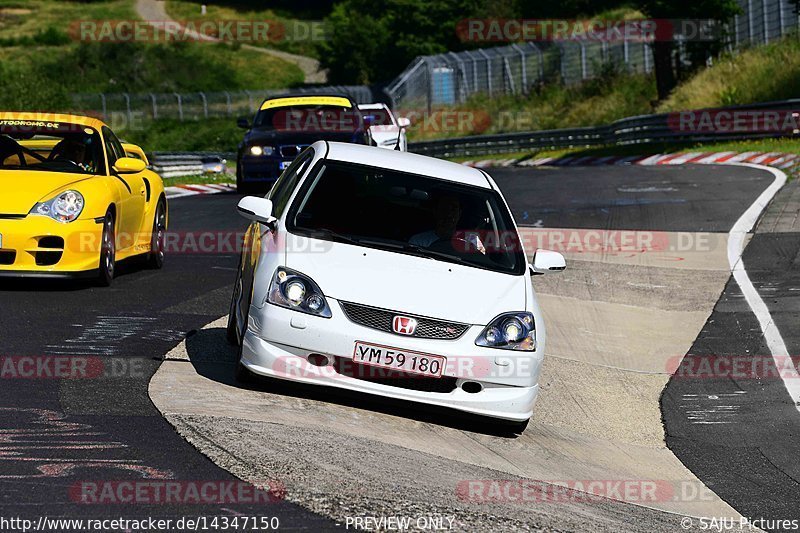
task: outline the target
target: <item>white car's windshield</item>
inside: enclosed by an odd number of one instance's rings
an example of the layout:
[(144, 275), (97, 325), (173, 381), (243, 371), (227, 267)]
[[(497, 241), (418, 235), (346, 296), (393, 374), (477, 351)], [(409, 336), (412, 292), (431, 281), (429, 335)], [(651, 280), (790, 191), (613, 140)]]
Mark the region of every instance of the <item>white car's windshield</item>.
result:
[(511, 274), (525, 273), (525, 261), (520, 242), (504, 203), (496, 191), (418, 175), (366, 166), (337, 162), (325, 162), (319, 169), (314, 169), (290, 211), (288, 226), (290, 231), (319, 238), (381, 248)]

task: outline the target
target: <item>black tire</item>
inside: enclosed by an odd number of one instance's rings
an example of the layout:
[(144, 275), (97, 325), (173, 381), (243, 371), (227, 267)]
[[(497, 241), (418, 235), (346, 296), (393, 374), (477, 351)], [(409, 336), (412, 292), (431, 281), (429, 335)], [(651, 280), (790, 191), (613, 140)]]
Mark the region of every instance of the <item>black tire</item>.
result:
[(227, 341), (234, 346), (241, 346), (241, 341), (236, 316), (236, 308), (241, 297), (242, 288), (241, 267), (237, 271), (237, 277), (235, 282), (230, 304), (228, 322), (226, 332)]
[(511, 421), (502, 423), (501, 427), (503, 432), (504, 433), (509, 436), (522, 435), (526, 429), (529, 424), (530, 419), (520, 422), (511, 422)]
[(163, 267), (165, 258), (165, 239), (167, 219), (167, 209), (165, 200), (161, 199), (156, 207), (151, 234), (151, 250), (147, 257), (147, 264), (150, 269), (160, 269)]
[(101, 286), (106, 287), (110, 286), (113, 282), (116, 266), (115, 218), (110, 210), (104, 218), (103, 225), (97, 283)]
[(249, 184), (245, 184), (243, 180), (243, 174), (240, 162), (237, 162), (236, 177), (236, 186), (237, 192), (241, 194), (245, 194), (249, 192), (249, 188), (250, 188)]
[(236, 366), (235, 368), (234, 377), (236, 381), (243, 384), (247, 384), (252, 383), (256, 381), (256, 376), (248, 369), (241, 363), (243, 346), (241, 344), (238, 349)]

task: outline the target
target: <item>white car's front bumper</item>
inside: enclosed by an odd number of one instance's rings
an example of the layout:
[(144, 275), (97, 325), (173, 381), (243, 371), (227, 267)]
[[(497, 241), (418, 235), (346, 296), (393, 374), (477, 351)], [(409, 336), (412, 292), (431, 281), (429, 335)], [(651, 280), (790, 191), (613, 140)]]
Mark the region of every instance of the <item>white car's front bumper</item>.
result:
[[(435, 340), (401, 336), (362, 326), (348, 320), (336, 300), (327, 298), (334, 315), (329, 319), (312, 316), (268, 304), (260, 308), (251, 306), (249, 326), (243, 338), (242, 363), (251, 371), (260, 375), (318, 385), (323, 385), (455, 409), (475, 414), (513, 421), (525, 421), (531, 417), (539, 389), (538, 380), (543, 352), (541, 347), (534, 352), (517, 352), (479, 347), (473, 343), (482, 330), (482, 326), (473, 326), (457, 340)], [(385, 384), (386, 380), (378, 383), (338, 372), (343, 368), (352, 369), (352, 358), (356, 341), (370, 343), (447, 357), (442, 380), (432, 384), (438, 392)], [(330, 363), (326, 366), (318, 366), (307, 361), (311, 354), (324, 355)], [(467, 392), (462, 387), (465, 382), (480, 383), (481, 392)], [(414, 378), (409, 379), (435, 380), (435, 378)]]

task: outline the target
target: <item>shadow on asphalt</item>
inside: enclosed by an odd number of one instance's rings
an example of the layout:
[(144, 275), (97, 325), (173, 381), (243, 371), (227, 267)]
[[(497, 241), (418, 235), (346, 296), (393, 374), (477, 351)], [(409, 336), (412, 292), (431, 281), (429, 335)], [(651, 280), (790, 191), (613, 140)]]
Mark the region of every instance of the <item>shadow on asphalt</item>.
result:
[[(86, 290), (94, 288), (101, 290), (106, 288), (98, 285), (93, 277), (70, 279), (51, 279), (31, 277), (5, 278), (0, 277), (0, 292), (65, 292)], [(147, 269), (145, 260), (141, 257), (133, 257), (118, 262), (116, 266), (115, 280)]]
[(450, 409), (387, 398), (325, 386), (318, 386), (259, 376), (256, 376), (253, 383), (243, 384), (235, 380), (234, 373), (237, 357), (237, 349), (227, 343), (225, 330), (221, 328), (205, 329), (190, 333), (186, 340), (187, 353), (192, 364), (199, 375), (216, 382), (244, 389), (321, 402), (331, 403), (346, 407), (371, 411), (470, 432), (513, 439), (519, 436), (507, 425), (493, 419), (471, 415)]

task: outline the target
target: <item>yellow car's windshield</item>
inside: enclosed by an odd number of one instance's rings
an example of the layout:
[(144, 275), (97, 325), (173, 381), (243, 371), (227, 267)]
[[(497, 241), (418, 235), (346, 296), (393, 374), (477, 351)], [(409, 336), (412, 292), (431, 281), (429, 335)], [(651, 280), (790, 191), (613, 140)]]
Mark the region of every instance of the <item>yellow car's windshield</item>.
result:
[(101, 138), (96, 130), (82, 125), (39, 121), (4, 120), (0, 122), (0, 172), (7, 170), (26, 170), (52, 172), (99, 174), (104, 172), (104, 161)]

